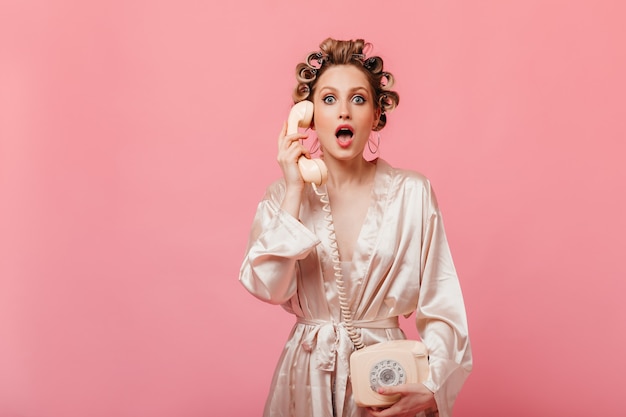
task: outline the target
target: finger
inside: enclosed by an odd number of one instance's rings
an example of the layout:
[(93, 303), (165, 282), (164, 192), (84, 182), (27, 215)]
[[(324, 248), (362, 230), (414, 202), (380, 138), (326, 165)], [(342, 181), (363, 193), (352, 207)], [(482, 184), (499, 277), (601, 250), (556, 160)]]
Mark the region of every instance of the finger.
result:
[(287, 151), (296, 147), (301, 150), (302, 154), (309, 151), (304, 146), (300, 140), (306, 138), (306, 136), (302, 137), (301, 133), (294, 136), (290, 135), (283, 138), (279, 144), (279, 151)]
[(278, 138), (279, 144), (282, 140), (286, 139), (290, 141), (304, 139), (308, 138), (309, 134), (306, 132), (298, 132), (291, 134), (287, 135), (287, 122), (283, 122), (283, 124), (280, 132)]
[(399, 386), (390, 386), (386, 387), (379, 387), (377, 391), (379, 394), (384, 395), (391, 395), (395, 394), (404, 393), (405, 391), (401, 389), (398, 389)]
[(287, 122), (283, 122), (283, 124), (281, 130), (279, 134), (278, 139), (279, 144), (285, 136), (287, 132)]
[(293, 151), (298, 153), (303, 154), (307, 152), (307, 148), (301, 143), (298, 141), (293, 141), (287, 145), (287, 150), (289, 151)]
[(302, 155), (309, 157), (309, 151), (302, 145), (298, 142), (292, 142), (287, 148), (279, 152), (277, 159), (278, 159), (279, 163), (284, 163), (289, 164), (296, 163)]
[(298, 154), (309, 156), (310, 153), (308, 148), (302, 144), (303, 143), (298, 140), (294, 140), (294, 141), (290, 143), (287, 147), (288, 150), (297, 150)]
[(393, 416), (393, 415), (392, 411), (388, 411), (391, 409), (387, 408), (373, 408), (371, 409), (370, 410), (370, 414), (374, 417), (384, 417)]
[(290, 135), (285, 136), (285, 140), (290, 141), (298, 141), (307, 139), (309, 135), (307, 134), (309, 133), (302, 133), (298, 132)]
[(380, 409), (376, 407), (368, 407), (367, 411), (369, 416), (376, 417), (378, 416), (381, 409)]

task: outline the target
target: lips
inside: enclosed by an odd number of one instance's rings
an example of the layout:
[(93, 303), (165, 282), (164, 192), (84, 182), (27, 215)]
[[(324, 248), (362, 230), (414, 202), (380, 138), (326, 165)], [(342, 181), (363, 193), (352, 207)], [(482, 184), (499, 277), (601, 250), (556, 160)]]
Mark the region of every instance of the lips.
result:
[(337, 143), (342, 147), (348, 147), (352, 143), (354, 134), (353, 128), (349, 125), (341, 125), (336, 128), (335, 134), (337, 138)]

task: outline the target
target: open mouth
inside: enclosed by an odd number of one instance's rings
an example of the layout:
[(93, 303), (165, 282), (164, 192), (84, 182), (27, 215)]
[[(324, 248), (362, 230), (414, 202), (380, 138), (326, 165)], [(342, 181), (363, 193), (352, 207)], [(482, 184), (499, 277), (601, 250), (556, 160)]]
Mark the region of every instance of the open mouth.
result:
[(351, 144), (354, 133), (352, 127), (347, 125), (343, 125), (338, 127), (335, 133), (338, 141), (339, 145), (343, 147), (349, 146)]
[(353, 136), (353, 132), (350, 128), (344, 127), (343, 128), (339, 128), (336, 132), (336, 135), (337, 137), (344, 136), (352, 137)]

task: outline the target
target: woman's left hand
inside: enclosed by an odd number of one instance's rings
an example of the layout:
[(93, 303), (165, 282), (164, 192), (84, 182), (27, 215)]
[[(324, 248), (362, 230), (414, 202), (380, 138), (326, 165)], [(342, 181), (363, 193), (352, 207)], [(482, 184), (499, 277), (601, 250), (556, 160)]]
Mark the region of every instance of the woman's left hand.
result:
[(382, 409), (373, 407), (368, 408), (369, 414), (374, 417), (414, 417), (417, 413), (430, 408), (436, 408), (436, 404), (433, 393), (421, 383), (416, 384), (408, 384), (379, 388), (378, 393), (385, 395), (391, 395), (400, 394), (400, 399), (395, 403), (387, 408)]

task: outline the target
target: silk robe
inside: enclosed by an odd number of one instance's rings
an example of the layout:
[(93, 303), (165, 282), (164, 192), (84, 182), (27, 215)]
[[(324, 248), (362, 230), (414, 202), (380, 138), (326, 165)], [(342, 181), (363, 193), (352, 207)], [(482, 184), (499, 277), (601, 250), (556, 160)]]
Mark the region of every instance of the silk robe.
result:
[[(430, 378), (423, 383), (434, 393), (440, 417), (449, 417), (456, 397), (473, 366), (463, 298), (435, 195), (428, 179), (416, 172), (394, 168), (378, 158), (370, 206), (360, 232), (351, 262), (342, 264), (346, 289), (353, 318), (366, 346), (381, 341), (406, 338), (397, 323), (397, 317), (415, 315), (415, 321), (421, 340), (429, 349)], [(328, 226), (320, 200), (311, 187), (306, 188), (298, 220), (280, 209), (286, 188), (282, 179), (272, 184), (259, 204), (253, 222), (247, 249), (238, 279), (248, 291), (260, 300), (282, 306), (296, 321), (285, 345), (274, 374), (264, 413), (264, 417), (361, 417), (367, 414), (353, 402), (349, 376), (349, 357), (354, 348), (342, 322), (332, 260)]]

